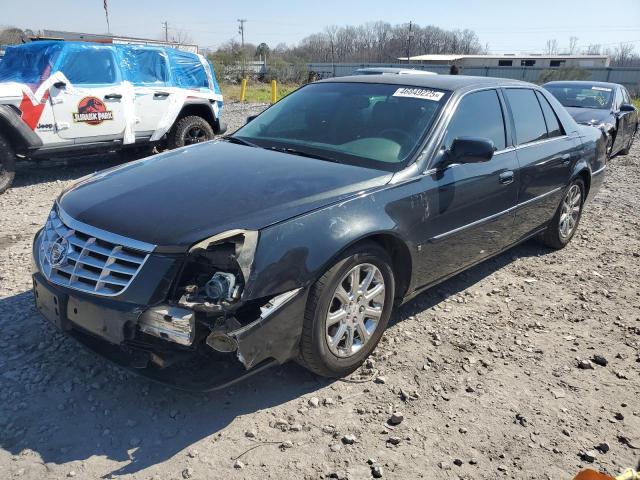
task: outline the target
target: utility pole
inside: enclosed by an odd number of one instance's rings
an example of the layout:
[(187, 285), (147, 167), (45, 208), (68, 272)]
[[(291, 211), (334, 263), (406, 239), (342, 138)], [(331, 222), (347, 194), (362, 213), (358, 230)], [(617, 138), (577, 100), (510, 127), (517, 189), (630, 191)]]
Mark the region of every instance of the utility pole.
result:
[(164, 27), (165, 33), (165, 41), (168, 42), (168, 23), (169, 22), (165, 21), (161, 23)]
[(244, 19), (238, 19), (239, 25), (238, 32), (241, 36), (241, 43), (242, 49), (241, 53), (242, 55), (241, 59), (242, 65), (242, 78), (246, 77), (245, 76), (245, 61), (244, 40), (244, 23), (248, 20)]

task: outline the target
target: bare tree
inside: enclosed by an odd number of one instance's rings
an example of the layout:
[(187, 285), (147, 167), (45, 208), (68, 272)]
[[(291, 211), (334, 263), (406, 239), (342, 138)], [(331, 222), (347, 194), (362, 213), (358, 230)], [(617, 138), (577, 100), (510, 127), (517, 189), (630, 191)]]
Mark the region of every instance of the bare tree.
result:
[(571, 55), (574, 55), (578, 53), (578, 37), (572, 36), (571, 36), (569, 40), (569, 49), (568, 53)]
[(558, 53), (558, 41), (555, 39), (551, 39), (546, 41), (544, 52), (547, 55), (557, 55)]
[(630, 66), (634, 64), (638, 61), (638, 56), (634, 54), (634, 48), (633, 44), (629, 43), (620, 43), (620, 46), (615, 47), (612, 59), (612, 63), (616, 66)]
[(26, 31), (16, 27), (7, 27), (0, 30), (0, 44), (10, 45), (23, 43), (29, 39), (29, 37), (34, 36), (34, 31), (27, 29)]
[(599, 44), (591, 44), (584, 50), (584, 54), (589, 55), (600, 55), (602, 51), (602, 46)]

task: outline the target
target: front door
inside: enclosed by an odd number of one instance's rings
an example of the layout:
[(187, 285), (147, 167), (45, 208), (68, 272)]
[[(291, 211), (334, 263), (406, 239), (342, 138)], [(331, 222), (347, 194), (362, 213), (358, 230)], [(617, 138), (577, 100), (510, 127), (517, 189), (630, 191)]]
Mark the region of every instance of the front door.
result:
[(448, 149), (456, 137), (478, 137), (492, 140), (496, 149), (493, 158), (487, 162), (452, 165), (443, 170), (433, 169), (422, 179), (428, 210), (419, 227), (419, 237), (423, 240), (418, 252), (417, 275), (419, 284), (424, 286), (457, 272), (501, 250), (511, 243), (514, 218), (513, 208), (516, 204), (518, 179), (516, 173), (518, 167), (516, 154), (507, 141), (503, 106), (497, 91), (490, 89), (467, 94), (461, 100), (448, 126), (441, 149)]
[(113, 49), (101, 46), (69, 45), (59, 59), (59, 69), (68, 80), (69, 84), (58, 84), (51, 87), (51, 100), (58, 133), (61, 138), (72, 139), (77, 143), (91, 142), (124, 138), (125, 120), (124, 95), (120, 75)]

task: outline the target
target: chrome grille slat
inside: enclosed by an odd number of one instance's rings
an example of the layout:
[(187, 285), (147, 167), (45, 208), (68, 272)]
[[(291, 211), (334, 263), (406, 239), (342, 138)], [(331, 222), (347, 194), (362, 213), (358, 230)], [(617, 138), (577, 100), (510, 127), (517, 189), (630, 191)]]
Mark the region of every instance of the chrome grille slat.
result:
[[(78, 222), (56, 207), (51, 211), (41, 235), (39, 255), (41, 269), (44, 275), (54, 283), (78, 290), (95, 294), (109, 296), (119, 295), (129, 286), (146, 261), (155, 246), (103, 231)], [(64, 252), (63, 262), (52, 261), (51, 252), (53, 247)]]

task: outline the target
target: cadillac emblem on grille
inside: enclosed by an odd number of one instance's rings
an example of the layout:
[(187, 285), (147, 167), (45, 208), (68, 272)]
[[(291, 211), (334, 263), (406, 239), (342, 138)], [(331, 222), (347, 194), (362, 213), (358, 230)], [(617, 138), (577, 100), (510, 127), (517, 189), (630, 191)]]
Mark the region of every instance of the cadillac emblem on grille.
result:
[(67, 257), (69, 248), (69, 244), (67, 240), (63, 237), (59, 237), (55, 242), (51, 243), (47, 251), (47, 259), (52, 267), (58, 267), (62, 265), (66, 262)]

